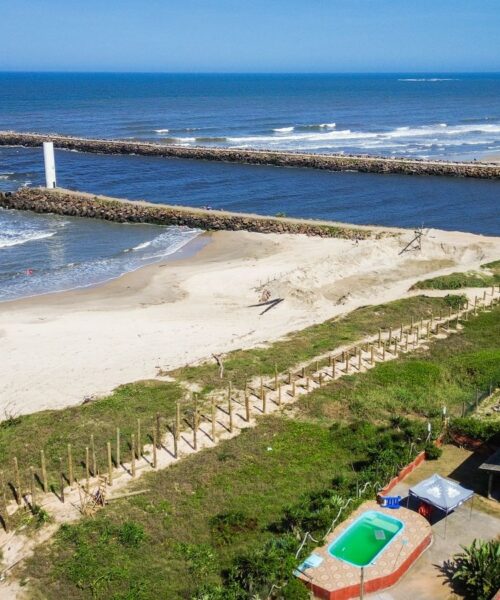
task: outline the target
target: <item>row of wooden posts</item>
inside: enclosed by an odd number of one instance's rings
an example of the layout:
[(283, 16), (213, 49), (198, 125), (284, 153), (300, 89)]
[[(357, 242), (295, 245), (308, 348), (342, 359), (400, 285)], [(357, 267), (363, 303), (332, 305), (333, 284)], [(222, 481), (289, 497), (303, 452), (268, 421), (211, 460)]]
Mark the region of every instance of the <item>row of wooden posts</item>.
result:
[[(443, 328), (450, 332), (451, 323), (456, 320), (455, 329), (462, 314), (466, 321), (470, 312), (476, 314), (480, 307), (477, 296), (471, 308), (468, 301), (462, 310), (453, 315), (451, 307), (446, 317), (441, 312), (436, 319), (431, 313), (430, 319), (415, 321), (412, 316), (410, 326), (386, 329), (387, 337), (383, 340), (383, 330), (379, 329), (376, 340), (345, 350), (337, 355), (330, 355), (322, 359), (327, 362), (320, 369), (320, 360), (315, 360), (313, 372), (309, 373), (305, 366), (295, 373), (290, 370), (286, 373), (287, 381), (282, 383), (276, 366), (272, 383), (264, 383), (264, 378), (260, 376), (260, 386), (252, 387), (245, 383), (243, 395), (244, 420), (249, 423), (252, 416), (251, 395), (260, 401), (260, 414), (266, 414), (268, 407), (268, 391), (276, 391), (276, 397), (273, 401), (280, 410), (283, 405), (283, 385), (288, 385), (290, 389), (286, 392), (291, 399), (296, 396), (298, 383), (301, 379), (304, 392), (310, 391), (312, 384), (321, 387), (326, 377), (332, 380), (355, 369), (359, 371), (363, 368), (363, 353), (369, 354), (365, 359), (365, 364), (374, 365), (377, 359), (384, 361), (388, 352), (397, 357), (398, 349), (408, 351), (412, 345), (415, 349), (421, 339), (429, 339), (431, 334), (438, 335)], [(75, 485), (86, 493), (90, 494), (90, 479), (100, 475), (94, 438), (91, 434), (89, 446), (85, 447), (84, 480), (81, 484), (76, 477), (72, 445), (67, 443), (66, 471), (63, 459), (59, 458), (59, 470), (58, 485), (51, 487), (61, 502), (65, 503), (65, 489), (69, 486), (72, 491)], [(13, 458), (13, 481), (9, 485), (17, 505), (21, 506), (23, 500), (34, 511), (38, 508), (37, 487), (41, 486), (44, 493), (49, 493), (45, 451), (40, 450), (40, 473), (38, 474), (33, 466), (29, 467), (29, 493), (23, 494), (18, 458)], [(213, 397), (210, 406), (210, 440), (216, 444), (217, 409), (227, 415), (227, 432), (234, 433), (234, 406), (235, 400), (231, 382), (229, 382), (226, 395), (227, 408), (223, 409)], [(121, 453), (122, 433), (116, 428), (115, 453), (113, 457), (111, 440), (106, 442), (106, 458), (105, 479), (107, 485), (113, 486), (114, 469), (124, 465)], [(128, 472), (135, 478), (137, 470), (136, 461), (145, 456), (143, 443), (144, 439), (141, 419), (137, 419), (136, 432), (131, 434)], [(152, 447), (150, 462), (152, 468), (156, 470), (158, 463), (158, 450), (164, 449), (170, 452), (162, 442), (162, 416), (156, 412), (150, 432)], [(195, 452), (198, 448), (198, 432), (203, 419), (196, 394), (193, 394), (192, 413), (187, 421), (192, 431), (192, 447)], [(182, 423), (181, 403), (177, 400), (174, 422), (165, 429), (171, 433), (173, 444), (172, 456), (177, 459)], [(4, 473), (0, 470), (0, 514), (5, 530), (9, 527), (8, 505)], [(491, 305), (495, 303), (494, 294), (496, 289), (492, 288)], [(486, 307), (486, 292), (481, 306)], [(353, 365), (352, 358), (357, 359)]]

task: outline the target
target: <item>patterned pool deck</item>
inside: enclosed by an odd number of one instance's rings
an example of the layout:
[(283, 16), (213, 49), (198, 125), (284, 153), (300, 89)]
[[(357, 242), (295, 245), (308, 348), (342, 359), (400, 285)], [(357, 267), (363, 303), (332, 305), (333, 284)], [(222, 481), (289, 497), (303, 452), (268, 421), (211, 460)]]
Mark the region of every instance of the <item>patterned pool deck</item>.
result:
[(430, 544), (432, 540), (431, 527), (426, 519), (417, 513), (402, 507), (396, 510), (382, 508), (374, 501), (367, 501), (360, 506), (348, 519), (333, 530), (322, 547), (315, 549), (313, 553), (323, 559), (318, 566), (305, 569), (299, 576), (316, 597), (328, 600), (346, 600), (360, 596), (360, 569), (328, 554), (328, 545), (336, 538), (363, 513), (369, 510), (375, 510), (396, 518), (404, 522), (405, 528), (387, 547), (373, 564), (364, 568), (364, 592), (369, 593), (390, 587), (398, 581)]

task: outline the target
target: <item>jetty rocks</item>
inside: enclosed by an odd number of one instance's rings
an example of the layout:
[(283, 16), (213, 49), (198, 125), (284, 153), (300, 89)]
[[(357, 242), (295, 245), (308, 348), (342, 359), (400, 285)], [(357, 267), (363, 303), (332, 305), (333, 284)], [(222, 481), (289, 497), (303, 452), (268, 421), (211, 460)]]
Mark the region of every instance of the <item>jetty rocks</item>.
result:
[(94, 218), (123, 223), (146, 223), (164, 225), (184, 226), (206, 230), (229, 230), (234, 231), (243, 230), (264, 233), (289, 233), (323, 237), (333, 237), (356, 240), (392, 235), (388, 232), (376, 231), (364, 226), (344, 226), (343, 224), (287, 218), (262, 216), (250, 214), (192, 208), (187, 207), (111, 198), (60, 189), (32, 188), (24, 187), (15, 192), (0, 192), (0, 207), (8, 209), (27, 210), (39, 213), (50, 213), (68, 216)]
[(149, 142), (138, 142), (123, 140), (89, 139), (49, 134), (0, 132), (0, 145), (36, 147), (42, 145), (43, 141), (52, 141), (56, 148), (91, 153), (136, 155), (171, 158), (192, 159), (286, 167), (309, 168), (333, 171), (354, 171), (367, 173), (448, 176), (467, 177), (487, 179), (500, 179), (500, 165), (491, 163), (477, 162), (456, 162), (433, 160), (381, 157), (361, 155), (328, 154), (306, 153), (284, 151), (205, 147), (196, 146), (188, 147)]

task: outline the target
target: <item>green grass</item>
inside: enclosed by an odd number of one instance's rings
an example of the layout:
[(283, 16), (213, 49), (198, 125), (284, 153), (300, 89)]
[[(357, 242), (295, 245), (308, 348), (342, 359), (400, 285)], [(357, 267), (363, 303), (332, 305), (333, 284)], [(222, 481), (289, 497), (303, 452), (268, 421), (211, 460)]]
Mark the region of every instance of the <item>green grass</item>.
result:
[[(194, 598), (201, 583), (223, 587), (219, 596), (212, 591), (208, 600), (251, 597), (230, 595), (228, 586), (237, 574), (254, 573), (257, 568), (265, 579), (270, 543), (296, 548), (299, 542), (289, 534), (290, 530), (321, 532), (337, 510), (337, 494), (343, 494), (356, 477), (372, 477), (381, 466), (398, 458), (389, 442), (392, 434), (407, 430), (406, 440), (422, 438), (423, 417), (438, 417), (442, 405), (460, 402), (462, 395), (498, 373), (500, 362), (500, 306), (467, 322), (463, 332), (432, 344), (429, 350), (416, 357), (405, 356), (360, 375), (340, 380), (298, 401), (292, 419), (286, 416), (266, 416), (254, 427), (212, 449), (187, 458), (164, 471), (146, 474), (135, 486), (152, 490), (146, 495), (119, 500), (99, 512), (95, 518), (62, 527), (52, 544), (43, 544), (18, 574), (29, 581), (31, 598), (54, 598), (133, 600)], [(401, 415), (414, 417), (418, 426), (402, 424)], [(291, 555), (289, 550), (274, 555), (278, 563)], [(347, 429), (336, 426), (340, 416), (343, 422), (355, 424)], [(370, 466), (375, 455), (378, 467)], [(303, 598), (292, 594), (282, 598)]]
[(450, 414), (460, 414), (464, 402), (469, 403), (475, 397), (477, 389), (486, 390), (491, 382), (500, 382), (500, 309), (498, 305), (493, 311), (484, 313), (468, 322), (464, 331), (444, 339), (434, 341), (429, 347), (407, 355), (403, 355), (397, 360), (381, 364), (360, 376), (345, 377), (304, 397), (298, 404), (303, 414), (321, 420), (363, 418), (368, 414), (372, 420), (385, 420), (394, 415), (422, 418), (438, 418), (444, 405)]
[[(46, 597), (91, 598), (91, 588), (103, 590), (93, 597), (101, 598), (189, 598), (202, 581), (191, 578), (193, 569), (198, 574), (205, 560), (207, 581), (219, 581), (219, 569), (227, 568), (234, 556), (257, 546), (274, 535), (267, 528), (282, 515), (285, 506), (302, 495), (305, 490), (318, 489), (328, 484), (333, 476), (345, 470), (352, 458), (351, 454), (333, 444), (329, 430), (318, 425), (267, 416), (256, 429), (246, 430), (237, 438), (223, 443), (217, 448), (186, 459), (166, 471), (148, 475), (141, 479), (139, 486), (152, 489), (150, 494), (116, 502), (98, 514), (96, 518), (83, 520), (79, 524), (66, 527), (58, 534), (54, 545), (37, 554), (28, 564), (29, 575)], [(248, 530), (232, 532), (228, 544), (210, 526), (216, 516), (240, 512), (252, 523)], [(146, 543), (134, 547), (122, 544), (116, 533), (127, 522), (137, 523), (145, 533)], [(129, 585), (133, 590), (135, 585), (142, 585), (143, 589), (127, 596)]]
[(454, 273), (421, 281), (413, 285), (411, 289), (420, 290), (430, 289), (449, 290), (456, 290), (471, 287), (487, 287), (500, 284), (500, 260), (481, 265), (482, 271), (472, 271), (461, 273)]
[(72, 444), (76, 468), (75, 475), (81, 478), (84, 474), (85, 447), (90, 445), (90, 436), (94, 434), (94, 441), (101, 473), (106, 467), (105, 443), (110, 441), (114, 444), (116, 427), (121, 428), (121, 459), (127, 461), (130, 454), (129, 446), (131, 433), (136, 430), (136, 420), (140, 419), (144, 442), (151, 433), (156, 413), (161, 413), (163, 431), (173, 419), (176, 401), (183, 402), (183, 412), (189, 415), (190, 403), (182, 383), (196, 383), (206, 391), (226, 385), (230, 379), (237, 386), (243, 386), (246, 379), (256, 375), (274, 373), (275, 365), (283, 371), (340, 345), (355, 341), (367, 335), (376, 333), (379, 327), (399, 326), (401, 322), (408, 323), (411, 317), (415, 319), (444, 311), (455, 298), (427, 298), (423, 296), (398, 301), (378, 306), (361, 308), (343, 318), (333, 319), (291, 334), (286, 339), (276, 342), (265, 348), (235, 351), (228, 354), (224, 360), (225, 376), (221, 382), (215, 362), (177, 370), (171, 373), (180, 383), (149, 381), (139, 382), (122, 386), (109, 396), (87, 404), (61, 410), (50, 410), (19, 417), (12, 417), (0, 423), (0, 458), (5, 474), (6, 481), (14, 481), (12, 457), (18, 458), (25, 489), (28, 489), (28, 469), (31, 464), (40, 472), (40, 449), (45, 451), (49, 481), (56, 484), (59, 480), (59, 459), (66, 461), (68, 443)]
[(179, 380), (198, 384), (206, 391), (224, 387), (231, 381), (236, 387), (243, 388), (247, 380), (259, 375), (268, 376), (273, 374), (276, 368), (282, 373), (303, 362), (309, 361), (342, 345), (356, 342), (364, 337), (376, 334), (379, 328), (399, 327), (402, 323), (409, 324), (412, 317), (416, 320), (427, 317), (433, 312), (435, 316), (441, 311), (446, 312), (453, 301), (453, 297), (441, 298), (430, 298), (423, 295), (380, 305), (360, 308), (343, 317), (332, 319), (291, 334), (285, 338), (266, 347), (247, 350), (239, 350), (228, 353), (224, 358), (224, 379), (220, 380), (218, 367), (214, 361), (196, 366), (187, 366), (168, 373)]
[(151, 435), (154, 417), (158, 411), (166, 421), (174, 415), (175, 403), (182, 395), (182, 390), (177, 384), (152, 381), (145, 381), (138, 383), (121, 386), (110, 396), (90, 403), (61, 410), (50, 410), (19, 417), (12, 417), (0, 423), (0, 460), (7, 481), (13, 481), (13, 457), (17, 456), (25, 489), (28, 489), (28, 469), (31, 464), (39, 470), (41, 449), (45, 451), (49, 483), (59, 482), (59, 457), (63, 458), (66, 466), (67, 444), (71, 442), (75, 466), (75, 475), (81, 478), (85, 472), (81, 463), (85, 454), (85, 447), (90, 445), (90, 437), (93, 433), (96, 452), (101, 472), (105, 470), (105, 449), (107, 441), (112, 441), (115, 448), (116, 427), (120, 427), (122, 460), (127, 461), (130, 454), (129, 448), (130, 434), (136, 431), (137, 419), (141, 419), (141, 430), (145, 444), (147, 434)]

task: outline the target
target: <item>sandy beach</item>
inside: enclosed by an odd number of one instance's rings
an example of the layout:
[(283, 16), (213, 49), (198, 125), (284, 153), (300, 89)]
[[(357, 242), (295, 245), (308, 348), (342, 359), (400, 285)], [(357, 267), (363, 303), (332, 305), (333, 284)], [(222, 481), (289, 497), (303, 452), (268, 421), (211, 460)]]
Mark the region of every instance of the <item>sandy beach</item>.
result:
[[(368, 304), (376, 304), (405, 296), (410, 286), (419, 279), (478, 267), (481, 263), (500, 258), (500, 239), (463, 233), (427, 230), (421, 250), (398, 254), (413, 236), (413, 231), (392, 229), (392, 235), (358, 242), (292, 235), (227, 232), (208, 234), (210, 241), (196, 255), (149, 266), (99, 287), (24, 299), (0, 305), (1, 360), (0, 365), (0, 417), (80, 404), (86, 397), (107, 394), (118, 385), (137, 380), (157, 377), (159, 372), (205, 359), (210, 355), (269, 342), (290, 332)], [(268, 289), (272, 298), (284, 299), (276, 307), (262, 314), (265, 307), (256, 306), (263, 289)]]

